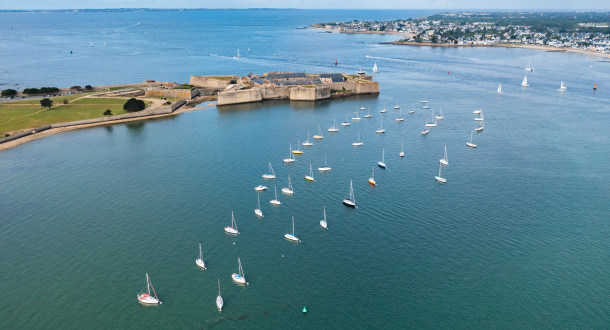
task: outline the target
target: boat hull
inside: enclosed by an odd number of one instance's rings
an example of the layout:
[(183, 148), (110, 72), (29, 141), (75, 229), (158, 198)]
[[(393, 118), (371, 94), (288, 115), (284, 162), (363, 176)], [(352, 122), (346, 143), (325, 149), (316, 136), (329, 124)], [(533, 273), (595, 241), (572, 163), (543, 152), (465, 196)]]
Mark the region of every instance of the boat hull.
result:
[(427, 135), (429, 132), (430, 131), (426, 129), (422, 131), (421, 134), (422, 135)]
[(361, 142), (356, 142), (352, 143), (352, 146), (363, 146), (363, 143)]
[(314, 181), (314, 178), (311, 176), (305, 176), (305, 180), (312, 182)]
[(268, 189), (268, 187), (264, 186), (260, 186), (260, 185), (254, 188), (255, 191), (263, 191)]
[(318, 140), (323, 139), (324, 139), (324, 136), (320, 135), (314, 135), (313, 138)]
[(326, 230), (328, 229), (327, 226), (327, 222), (325, 220), (321, 220), (320, 222), (320, 226)]
[(329, 127), (328, 132), (339, 132), (339, 129), (337, 128), (330, 128)]
[(444, 178), (439, 176), (435, 176), (435, 180), (440, 183), (446, 183), (446, 179)]
[(471, 148), (477, 148), (477, 145), (473, 143), (467, 142), (466, 141), (466, 145)]
[(292, 158), (287, 158), (289, 159), (283, 159), (283, 162), (286, 163), (292, 163), (296, 161), (296, 160)]
[(340, 124), (342, 125), (340, 126), (349, 126), (352, 124), (345, 122)]
[(356, 206), (355, 202), (352, 202), (354, 201), (348, 199), (344, 199), (343, 202), (343, 204), (349, 207), (355, 208)]
[(329, 167), (322, 167), (318, 168), (319, 173), (320, 172), (324, 172), (329, 171), (332, 169)]
[(223, 300), (221, 296), (217, 296), (216, 300), (216, 304), (217, 308), (219, 311), (220, 312), (221, 312), (224, 304)]
[(281, 205), (281, 202), (278, 200), (272, 200), (271, 199), (270, 204), (275, 205)]
[(254, 213), (255, 213), (256, 216), (260, 217), (264, 217), (264, 216), (262, 212), (263, 211), (259, 209), (255, 209)]
[(290, 195), (293, 195), (294, 193), (294, 191), (290, 189), (285, 187), (286, 188), (282, 188), (282, 193)]
[(265, 174), (261, 176), (263, 177), (261, 178), (268, 179), (276, 179), (276, 176), (272, 174)]
[(441, 164), (445, 166), (448, 166), (448, 161), (444, 159), (441, 159), (439, 160), (440, 164)]
[(300, 155), (303, 154), (303, 151), (298, 150), (294, 150), (293, 149), (292, 154), (296, 155)]
[(394, 119), (397, 121), (404, 121), (404, 118), (400, 117), (398, 118)]
[(227, 234), (233, 235), (237, 235), (239, 234), (238, 230), (237, 230), (232, 227), (225, 227), (224, 230)]
[(375, 131), (377, 132), (375, 133), (381, 134), (386, 132), (386, 130), (384, 129), (380, 129)]
[(313, 146), (313, 143), (309, 142), (303, 142), (302, 145), (305, 146)]
[(383, 162), (378, 162), (378, 166), (381, 168), (386, 169), (386, 164)]
[(159, 300), (154, 297), (151, 296), (146, 293), (144, 293), (137, 296), (140, 304), (146, 306), (156, 306), (160, 303)]
[(405, 156), (404, 152), (400, 152), (399, 155), (400, 157), (404, 157)]
[(285, 239), (286, 239), (292, 242), (298, 242), (296, 243), (300, 242), (299, 238), (291, 234), (287, 233), (284, 235)]
[(203, 270), (206, 270), (205, 264), (203, 260), (201, 259), (196, 259), (196, 265)]
[[(376, 186), (376, 182), (373, 178), (369, 178), (368, 183), (371, 185)], [(345, 205), (345, 200), (344, 203)]]
[(245, 277), (240, 275), (241, 274), (233, 273), (232, 275), (232, 279), (235, 283), (240, 284), (242, 285), (246, 283)]
[(373, 116), (368, 114), (363, 117), (365, 118), (370, 118)]
[(475, 131), (479, 132), (484, 130), (484, 127), (480, 126), (482, 127), (479, 127), (475, 128)]

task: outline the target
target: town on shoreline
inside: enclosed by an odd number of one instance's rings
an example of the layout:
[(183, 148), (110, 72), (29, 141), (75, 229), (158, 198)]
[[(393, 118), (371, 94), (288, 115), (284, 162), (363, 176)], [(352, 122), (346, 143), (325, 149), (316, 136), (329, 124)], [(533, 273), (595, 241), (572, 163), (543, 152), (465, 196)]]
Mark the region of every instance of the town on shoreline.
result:
[(610, 57), (610, 12), (563, 12), (559, 13), (543, 12), (520, 13), (514, 12), (480, 12), (476, 13), (460, 12), (452, 12), (427, 17), (388, 21), (357, 21), (314, 24), (312, 28), (320, 28), (332, 33), (396, 34), (404, 37), (391, 43), (401, 45), (451, 47), (479, 47), (492, 46), (532, 48), (546, 50), (573, 51)]

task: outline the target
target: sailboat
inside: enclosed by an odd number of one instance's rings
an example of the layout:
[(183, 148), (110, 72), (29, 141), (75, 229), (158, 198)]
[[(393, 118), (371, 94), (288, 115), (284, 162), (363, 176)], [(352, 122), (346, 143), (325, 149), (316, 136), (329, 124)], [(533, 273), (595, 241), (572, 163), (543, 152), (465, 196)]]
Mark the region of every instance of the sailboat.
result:
[(92, 41), (90, 43), (90, 47), (94, 47), (94, 45)]
[(380, 110), (380, 113), (386, 113), (387, 112), (386, 105), (384, 102), (384, 106), (382, 110)]
[(415, 112), (415, 108), (413, 103), (411, 109), (411, 110), (408, 111), (409, 114), (413, 114)]
[[(368, 180), (369, 184), (372, 184), (370, 185), (376, 186), (376, 182), (374, 176), (374, 166), (372, 169), (372, 175)], [(344, 202), (345, 204), (345, 201)]]
[(401, 152), (399, 154), (400, 157), (404, 157), (405, 156), (404, 149), (404, 141), (402, 141), (401, 144)]
[(474, 131), (472, 131), (471, 134), (470, 141), (467, 141), (466, 144), (468, 147), (474, 148), (477, 148), (477, 145), (473, 143), (472, 144), (472, 139)]
[(366, 107), (362, 106), (364, 107), (360, 107), (361, 112), (362, 111), (365, 111), (366, 109)]
[(380, 161), (378, 162), (378, 166), (384, 169), (386, 168), (385, 160), (384, 157), (385, 153), (385, 149), (383, 147), (382, 152), (382, 161)]
[(269, 161), (269, 173), (261, 175), (265, 179), (275, 179), (276, 177), (271, 164)]
[(396, 109), (400, 109), (400, 107), (398, 101), (397, 102), (397, 103), (395, 107), (393, 108)]
[(358, 140), (357, 142), (353, 142), (352, 145), (353, 146), (362, 146), (363, 144), (363, 143), (360, 138), (360, 131), (358, 134)]
[(352, 125), (348, 122), (348, 116), (346, 113), (346, 119), (342, 124), (341, 122), (341, 126), (348, 126)]
[[(163, 304), (159, 300), (153, 287), (149, 277), (148, 273), (146, 273), (146, 284), (147, 288), (146, 292), (141, 293), (137, 295), (138, 300), (140, 304), (147, 306), (152, 306), (160, 304)], [(154, 296), (155, 297), (151, 296), (151, 289), (152, 287), (152, 292)]]
[(240, 52), (238, 48), (237, 50), (237, 56), (236, 54), (235, 58), (238, 59), (242, 58), (242, 55), (241, 57)]
[(296, 161), (296, 159), (295, 159), (292, 151), (291, 144), (290, 146), (289, 156), (288, 158), (284, 158), (283, 161), (285, 163), (292, 163)]
[(324, 216), (323, 220), (320, 220), (320, 226), (326, 230), (329, 228), (327, 228), (327, 224), (325, 208), (324, 206)]
[(476, 109), (478, 110), (474, 110), (473, 113), (473, 114), (477, 115), (481, 113), (483, 111), (480, 109)]
[(444, 119), (444, 115), (442, 109), (443, 108), (439, 108), (439, 114), (434, 117), (435, 120), (440, 120)]
[(479, 113), (479, 116), (474, 118), (474, 121), (484, 121), (484, 114), (481, 110)]
[(324, 139), (324, 136), (322, 134), (320, 125), (318, 125), (319, 131), (319, 133), (314, 135), (313, 136), (314, 139)]
[(357, 109), (354, 113), (354, 115), (351, 119), (355, 121), (358, 121), (362, 119), (358, 116), (358, 112)]
[(300, 240), (299, 238), (295, 236), (294, 225), (294, 216), (292, 216), (292, 235), (291, 233), (287, 233), (283, 236), (287, 239), (294, 242), (300, 242)]
[(373, 72), (376, 73), (380, 72), (378, 70), (378, 68), (375, 61), (373, 68)]
[(377, 131), (376, 129), (376, 133), (385, 133), (386, 131), (383, 127), (383, 118), (381, 118), (380, 128)]
[(399, 115), (395, 120), (400, 122), (405, 120), (404, 119), (402, 116), (402, 112), (401, 111), (403, 110), (399, 110)]
[(218, 280), (218, 285), (219, 291), (218, 295), (216, 299), (216, 304), (219, 311), (220, 312), (222, 311), (223, 305), (224, 304), (223, 299), (221, 296), (220, 286), (219, 282), (219, 278)]
[(355, 196), (354, 196), (352, 180), (350, 180), (350, 188), (349, 197), (344, 199), (343, 202), (344, 205), (355, 208), (356, 207), (355, 200)]
[(367, 113), (364, 117), (365, 118), (371, 118), (372, 116), (370, 113), (370, 107)]
[(435, 180), (440, 183), (445, 183), (447, 182), (445, 178), (441, 176), (441, 172), (442, 166), (443, 165), (439, 164), (439, 171), (437, 176), (435, 176)]
[(228, 226), (224, 228), (225, 232), (229, 234), (236, 235), (240, 234), (237, 228), (236, 223), (233, 212), (232, 213), (232, 222), (231, 226)]
[(308, 139), (301, 144), (304, 146), (313, 146), (313, 144), (309, 139), (310, 133), (308, 130), (307, 138)]
[(338, 132), (339, 130), (336, 126), (336, 118), (333, 118), (333, 126), (327, 130), (329, 131), (327, 132)]
[(332, 170), (330, 169), (332, 168), (327, 165), (327, 157), (325, 153), (325, 162), (323, 167), (319, 167), (318, 169), (320, 172), (324, 172)]
[(499, 94), (503, 94), (501, 83), (498, 85), (497, 92)]
[(310, 171), (309, 175), (307, 175), (305, 176), (305, 180), (312, 182), (314, 181), (313, 171), (312, 170), (312, 166), (310, 162)]
[(526, 71), (533, 72), (534, 70), (532, 66), (531, 65), (531, 57), (528, 61), (528, 65), (527, 66), (524, 70)]
[(437, 127), (437, 122), (435, 116), (434, 118), (434, 113), (432, 110), (432, 122), (430, 123), (429, 124), (426, 120), (426, 127)]
[(275, 193), (275, 199), (271, 200), (270, 199), (270, 204), (275, 205), (281, 205), (281, 203), (277, 198), (277, 188), (276, 186), (274, 187)]
[(302, 144), (300, 143), (300, 139), (299, 137), (297, 145), (297, 149), (292, 150), (292, 154), (295, 155), (299, 155), (303, 154), (303, 151), (298, 149), (298, 145)]
[(529, 85), (527, 80), (527, 76), (524, 76), (524, 78), (521, 84), (522, 87), (528, 87), (531, 85)]
[(263, 213), (260, 206), (260, 195), (257, 194), (257, 207), (254, 211), (255, 215), (259, 217), (264, 217)]
[(479, 132), (484, 130), (484, 121), (480, 121), (480, 122), (479, 126), (474, 129), (475, 131)]
[(196, 265), (203, 270), (206, 270), (205, 264), (203, 259), (202, 256), (202, 252), (201, 243), (199, 243), (199, 257), (200, 258), (196, 259)]
[(440, 164), (447, 166), (448, 166), (448, 162), (447, 149), (445, 144), (444, 155), (444, 157), (443, 158), (439, 160)]
[(561, 84), (559, 89), (558, 90), (558, 91), (563, 92), (565, 92), (567, 89), (567, 87), (565, 86), (563, 81), (561, 81)]
[(291, 180), (289, 175), (288, 177), (288, 187), (283, 187), (282, 189), (282, 193), (290, 195), (292, 195), (294, 194), (293, 187), (291, 183)]
[(427, 119), (425, 125), (424, 130), (421, 131), (421, 135), (427, 135), (429, 133), (428, 124)]
[(244, 274), (241, 262), (239, 256), (238, 259), (238, 273), (233, 273), (232, 275), (232, 279), (235, 283), (243, 285), (244, 284), (249, 284), (246, 280)]
[(423, 104), (422, 108), (425, 109), (429, 109), (428, 101), (424, 100), (422, 100), (421, 103)]

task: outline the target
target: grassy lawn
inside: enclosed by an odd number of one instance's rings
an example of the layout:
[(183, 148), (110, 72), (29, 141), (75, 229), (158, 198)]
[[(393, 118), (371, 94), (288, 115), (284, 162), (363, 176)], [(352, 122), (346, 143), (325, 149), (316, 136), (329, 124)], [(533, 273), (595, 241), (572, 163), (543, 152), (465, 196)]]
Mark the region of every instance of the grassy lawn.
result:
[[(103, 117), (103, 113), (106, 109), (110, 109), (113, 115), (117, 115), (127, 113), (122, 109), (126, 99), (102, 98), (84, 98), (65, 105), (63, 104), (45, 111), (39, 104), (38, 100), (34, 103), (22, 103), (23, 101), (0, 103), (0, 132), (3, 136), (5, 132), (28, 128), (34, 128), (50, 124)], [(148, 107), (152, 102), (146, 102)]]
[[(64, 98), (65, 99), (69, 101), (82, 97), (87, 95), (96, 94), (96, 92), (91, 92), (89, 93), (81, 93), (70, 95), (64, 96), (50, 97), (54, 104), (58, 104), (63, 103)], [(24, 100), (19, 100), (8, 102), (6, 103), (19, 104), (31, 104), (40, 105), (40, 100), (43, 98), (38, 98), (34, 99)]]

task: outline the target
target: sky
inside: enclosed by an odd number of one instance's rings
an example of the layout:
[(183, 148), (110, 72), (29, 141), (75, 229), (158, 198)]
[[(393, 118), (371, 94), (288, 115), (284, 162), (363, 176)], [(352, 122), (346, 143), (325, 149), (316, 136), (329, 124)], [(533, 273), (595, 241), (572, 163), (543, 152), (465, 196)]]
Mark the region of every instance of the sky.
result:
[(104, 8), (288, 8), (311, 9), (525, 9), (536, 9), (547, 10), (551, 9), (564, 10), (610, 10), (610, 0), (512, 0), (508, 1), (488, 0), (356, 0), (19, 0), (0, 0), (0, 9), (6, 10), (15, 9), (81, 9)]

